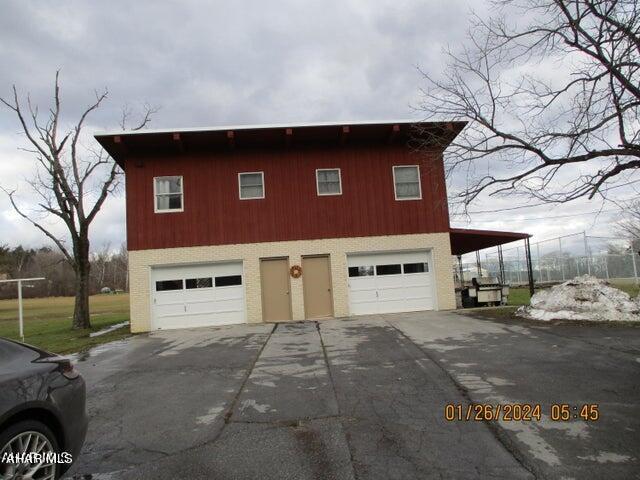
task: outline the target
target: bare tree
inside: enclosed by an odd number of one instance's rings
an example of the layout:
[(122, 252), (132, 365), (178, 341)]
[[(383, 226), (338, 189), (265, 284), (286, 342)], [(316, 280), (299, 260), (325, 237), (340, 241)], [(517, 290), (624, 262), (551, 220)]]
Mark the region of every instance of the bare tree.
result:
[(466, 184), (453, 195), (465, 208), (482, 193), (490, 195), (517, 194), (547, 202), (565, 202), (582, 197), (593, 198), (596, 194), (603, 195), (609, 188), (637, 181), (640, 170), (640, 7), (637, 0), (493, 0), (490, 20), (475, 16), (469, 34), (470, 43), (459, 52), (446, 51), (447, 65), (445, 72), (423, 71), (426, 85), (422, 102), (418, 107), (428, 119), (463, 120), (470, 123), (453, 143), (446, 158), (447, 174), (459, 173), (466, 176)]
[(621, 213), (623, 218), (617, 222), (617, 228), (619, 232), (630, 240), (635, 252), (640, 252), (640, 200), (634, 200), (636, 201), (629, 202)]
[[(84, 125), (89, 115), (97, 109), (107, 97), (107, 91), (96, 92), (94, 102), (85, 109), (71, 129), (61, 133), (61, 105), (59, 83), (59, 72), (56, 72), (53, 104), (44, 123), (39, 119), (38, 111), (27, 94), (26, 101), (27, 111), (22, 105), (14, 84), (11, 99), (0, 98), (0, 102), (15, 113), (29, 146), (23, 150), (32, 153), (37, 162), (37, 172), (33, 180), (27, 182), (37, 203), (37, 210), (29, 211), (18, 205), (15, 189), (1, 188), (6, 192), (15, 211), (50, 239), (60, 250), (75, 272), (75, 306), (72, 325), (74, 329), (90, 328), (89, 295), (90, 273), (90, 250), (89, 231), (92, 223), (107, 198), (117, 187), (122, 172), (103, 150), (81, 149), (80, 141)], [(44, 220), (52, 216), (64, 224), (71, 243), (69, 247), (65, 238), (58, 236)], [(156, 110), (148, 108), (142, 120), (133, 130), (139, 130), (147, 124)]]
[(90, 258), (92, 267), (94, 280), (98, 289), (105, 287), (105, 280), (107, 273), (108, 266), (111, 260), (112, 256), (110, 249), (110, 244), (106, 242), (101, 249), (93, 253)]
[(128, 292), (129, 291), (128, 278), (128, 252), (125, 242), (120, 247), (119, 252), (114, 257), (114, 285), (118, 285), (121, 289)]

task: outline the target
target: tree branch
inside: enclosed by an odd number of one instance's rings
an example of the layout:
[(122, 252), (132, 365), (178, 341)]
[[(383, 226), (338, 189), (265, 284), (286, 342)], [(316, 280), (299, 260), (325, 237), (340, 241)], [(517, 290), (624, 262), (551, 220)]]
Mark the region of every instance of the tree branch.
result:
[[(640, 131), (640, 57), (637, 34), (640, 30), (640, 8), (637, 3), (613, 0), (590, 1), (584, 0), (505, 0), (493, 2), (496, 9), (511, 17), (531, 18), (530, 23), (509, 29), (502, 16), (487, 20), (477, 19), (469, 32), (469, 44), (458, 52), (446, 51), (447, 66), (443, 72), (421, 72), (427, 82), (419, 108), (427, 120), (468, 121), (468, 126), (450, 144), (445, 156), (447, 178), (453, 178), (459, 172), (467, 178), (467, 185), (454, 194), (466, 206), (480, 195), (520, 194), (552, 202), (567, 201), (583, 196), (590, 198), (625, 172), (632, 176), (640, 170)], [(434, 137), (425, 142), (433, 146)]]
[(8, 192), (4, 187), (0, 187), (7, 195), (13, 208), (19, 216), (26, 220), (47, 236), (47, 237), (53, 241), (63, 254), (69, 263), (72, 265), (74, 264), (74, 259), (64, 245), (63, 242), (54, 235), (48, 230), (44, 228), (41, 224), (35, 221), (29, 216), (24, 213), (17, 205), (15, 201), (13, 196), (15, 193), (15, 191)]

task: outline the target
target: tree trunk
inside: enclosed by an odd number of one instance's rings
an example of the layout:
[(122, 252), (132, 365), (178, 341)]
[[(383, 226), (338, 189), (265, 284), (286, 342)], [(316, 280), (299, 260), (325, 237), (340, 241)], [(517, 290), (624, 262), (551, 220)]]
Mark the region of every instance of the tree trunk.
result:
[(89, 240), (79, 241), (75, 253), (76, 264), (75, 265), (75, 286), (76, 290), (75, 295), (75, 304), (73, 320), (73, 329), (87, 329), (91, 327), (90, 319), (89, 298), (90, 276), (89, 247)]

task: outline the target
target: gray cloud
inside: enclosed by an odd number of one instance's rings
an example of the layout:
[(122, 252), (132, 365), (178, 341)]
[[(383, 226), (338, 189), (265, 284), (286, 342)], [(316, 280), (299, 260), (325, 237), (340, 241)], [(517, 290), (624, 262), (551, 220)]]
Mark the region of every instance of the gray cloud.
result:
[[(0, 25), (0, 94), (6, 95), (13, 82), (43, 107), (50, 101), (54, 71), (60, 67), (64, 113), (71, 122), (92, 98), (94, 89), (110, 88), (109, 102), (93, 117), (88, 131), (115, 128), (122, 105), (139, 106), (144, 102), (163, 107), (151, 126), (158, 128), (254, 123), (275, 123), (420, 117), (410, 108), (417, 103), (421, 78), (415, 66), (432, 71), (442, 69), (441, 48), (464, 41), (467, 16), (471, 8), (482, 9), (482, 2), (456, 0), (437, 2), (410, 0), (283, 1), (275, 2), (246, 1), (228, 2), (180, 1), (44, 2), (16, 0), (4, 2)], [(23, 141), (11, 112), (0, 110), (0, 184), (14, 186), (33, 172), (33, 161), (17, 148)], [(94, 227), (92, 242), (95, 248), (107, 243), (117, 247), (125, 238), (123, 195), (110, 199)], [(13, 233), (2, 242), (38, 245), (45, 241), (38, 232), (12, 214), (6, 199), (0, 196), (0, 231)], [(475, 215), (476, 226), (544, 232), (548, 236), (564, 231), (569, 223), (500, 220), (492, 224), (493, 215)], [(542, 209), (532, 209), (520, 217), (539, 215)], [(587, 228), (587, 221), (581, 220), (570, 228)], [(592, 210), (590, 203), (577, 207)], [(494, 206), (510, 203), (500, 199)]]

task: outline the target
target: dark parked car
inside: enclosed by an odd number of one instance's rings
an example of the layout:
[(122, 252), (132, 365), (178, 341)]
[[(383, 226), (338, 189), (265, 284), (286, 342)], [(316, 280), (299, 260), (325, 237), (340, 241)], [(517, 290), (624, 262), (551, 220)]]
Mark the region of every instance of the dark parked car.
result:
[(0, 338), (0, 479), (26, 480), (31, 479), (56, 479), (66, 471), (79, 453), (84, 441), (88, 422), (85, 405), (85, 382), (69, 360), (28, 345)]

